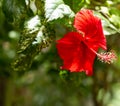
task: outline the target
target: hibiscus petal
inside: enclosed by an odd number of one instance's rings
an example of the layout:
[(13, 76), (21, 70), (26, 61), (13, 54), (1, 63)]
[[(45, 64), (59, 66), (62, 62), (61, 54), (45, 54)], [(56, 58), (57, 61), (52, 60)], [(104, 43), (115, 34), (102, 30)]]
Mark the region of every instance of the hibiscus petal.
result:
[(63, 64), (62, 69), (66, 69), (70, 71), (71, 72), (77, 72), (86, 71), (87, 76), (88, 75), (92, 75), (93, 72), (92, 71), (93, 69), (92, 68), (95, 57), (95, 54), (86, 46), (82, 40), (78, 39), (79, 36), (81, 36), (79, 33), (75, 32), (71, 32), (67, 33), (64, 37), (57, 41), (57, 45), (58, 53), (63, 61)]
[(84, 33), (85, 35), (85, 39), (84, 37), (85, 41), (85, 44), (86, 42), (87, 46), (93, 49), (97, 48), (95, 47), (100, 47), (106, 50), (107, 49), (106, 44), (106, 40), (104, 35), (103, 32), (101, 21), (98, 17), (94, 16), (92, 11), (91, 10), (83, 9), (81, 11), (76, 14), (74, 22), (74, 26), (78, 31), (79, 33), (79, 31)]
[(77, 39), (76, 35), (79, 35), (79, 33), (75, 32), (70, 32), (65, 35), (64, 36), (64, 37), (59, 40), (57, 40), (57, 48), (59, 52), (58, 52), (62, 59), (64, 59), (68, 58), (69, 60), (68, 54), (71, 56), (75, 55), (74, 54), (74, 52), (76, 52), (77, 45), (80, 45), (77, 43), (80, 43), (80, 41), (81, 40)]
[[(85, 70), (87, 75), (91, 76), (93, 73), (93, 66), (94, 60), (96, 56), (96, 54), (92, 52), (89, 48), (86, 48), (86, 52), (84, 53), (86, 57), (84, 58), (86, 59), (84, 65), (84, 70)], [(98, 48), (97, 47), (95, 51), (97, 52)]]

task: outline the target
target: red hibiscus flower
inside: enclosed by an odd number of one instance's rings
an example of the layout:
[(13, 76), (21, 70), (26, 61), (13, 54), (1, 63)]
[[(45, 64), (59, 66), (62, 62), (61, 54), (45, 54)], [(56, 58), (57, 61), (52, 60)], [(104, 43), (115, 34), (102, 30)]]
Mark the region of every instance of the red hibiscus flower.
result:
[(96, 56), (96, 54), (99, 58), (99, 59), (108, 63), (111, 63), (113, 59), (111, 58), (115, 58), (115, 54), (112, 52), (113, 53), (107, 52), (109, 53), (104, 53), (98, 54), (97, 52), (99, 48), (101, 48), (105, 50), (107, 49), (106, 45), (106, 41), (105, 37), (103, 33), (102, 24), (101, 26), (101, 21), (98, 17), (94, 16), (93, 12), (92, 11), (87, 9), (83, 9), (75, 15), (74, 23), (74, 27), (75, 27), (77, 31), (75, 32), (70, 32), (64, 35), (64, 37), (57, 41), (57, 45), (58, 53), (63, 61), (63, 64), (62, 69), (66, 69), (70, 71), (71, 72), (78, 72), (85, 71), (87, 75), (92, 75), (93, 73), (93, 66), (94, 60)]

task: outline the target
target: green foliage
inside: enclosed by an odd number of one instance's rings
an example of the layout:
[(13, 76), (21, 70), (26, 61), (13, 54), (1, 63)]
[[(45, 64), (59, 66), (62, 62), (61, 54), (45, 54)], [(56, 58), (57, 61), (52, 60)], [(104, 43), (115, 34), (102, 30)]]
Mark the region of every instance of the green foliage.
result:
[[(50, 24), (46, 24), (46, 25), (39, 26), (39, 28), (34, 28), (31, 30), (27, 30), (29, 29), (24, 30), (24, 31), (21, 36), (20, 39), (17, 52), (18, 54), (15, 61), (12, 65), (13, 69), (17, 71), (22, 71), (22, 70), (24, 71), (29, 69), (35, 56), (40, 53), (42, 49), (48, 47), (50, 44), (54, 39), (54, 31), (51, 31), (50, 29), (52, 29), (51, 26), (48, 25)], [(42, 35), (40, 35), (40, 32), (42, 32)], [(49, 27), (49, 30), (48, 29)]]
[(47, 19), (47, 21), (51, 21), (59, 18), (63, 18), (65, 16), (73, 17), (74, 15), (74, 13), (67, 4), (66, 6), (62, 0), (46, 0), (45, 3), (45, 15)]
[(3, 0), (3, 4), (2, 5), (3, 11), (8, 21), (16, 27), (20, 28), (24, 26), (21, 25), (24, 23), (25, 19), (31, 16), (32, 16), (32, 12), (31, 11), (26, 5), (24, 0), (20, 1), (21, 0)]
[[(110, 106), (112, 103), (112, 106), (119, 106), (119, 95), (117, 95), (120, 87), (118, 83), (120, 79), (119, 77), (120, 73), (120, 41), (119, 37), (120, 33), (120, 0), (57, 0), (2, 0), (2, 3), (0, 0), (0, 38), (1, 36), (0, 43), (0, 99), (3, 98), (0, 102), (0, 106), (24, 106), (86, 106), (90, 105), (101, 106)], [(111, 35), (106, 37), (107, 39), (108, 49), (114, 49), (118, 57), (117, 61), (113, 64), (110, 65), (104, 64), (96, 60), (94, 67), (94, 73), (93, 77), (88, 77), (83, 73), (71, 73), (66, 70), (59, 70), (60, 64), (61, 66), (61, 61), (58, 57), (55, 45), (55, 40), (60, 38), (62, 36), (67, 32), (74, 30), (73, 26), (74, 14), (82, 8), (88, 8), (94, 10), (95, 15), (102, 19), (104, 30), (105, 35)]]

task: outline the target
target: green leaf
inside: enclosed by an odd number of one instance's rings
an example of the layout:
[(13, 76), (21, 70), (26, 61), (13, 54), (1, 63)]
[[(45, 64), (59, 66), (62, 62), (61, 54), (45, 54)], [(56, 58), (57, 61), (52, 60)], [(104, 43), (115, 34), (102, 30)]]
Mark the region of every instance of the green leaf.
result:
[(74, 13), (67, 4), (66, 6), (62, 0), (46, 0), (45, 3), (45, 15), (47, 19), (47, 21), (51, 21), (59, 18), (63, 18), (65, 16), (73, 17), (74, 15)]
[(120, 27), (120, 20), (119, 22), (120, 18), (120, 17), (116, 15), (113, 14), (112, 16), (111, 14), (110, 21), (115, 24), (119, 29)]
[(38, 30), (38, 29), (41, 25), (41, 21), (39, 16), (37, 15), (35, 16), (30, 19), (26, 21), (24, 27), (29, 30)]
[(102, 21), (103, 28), (104, 30), (104, 34), (107, 35), (111, 35), (117, 33), (119, 33), (119, 31), (117, 27), (112, 23), (111, 23), (110, 19), (108, 15), (102, 12), (94, 12), (96, 16), (100, 18)]

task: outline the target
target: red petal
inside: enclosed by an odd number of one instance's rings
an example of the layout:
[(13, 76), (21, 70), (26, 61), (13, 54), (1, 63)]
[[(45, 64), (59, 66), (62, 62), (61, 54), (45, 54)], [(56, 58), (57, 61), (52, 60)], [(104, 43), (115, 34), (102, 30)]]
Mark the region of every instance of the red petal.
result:
[(105, 37), (103, 33), (102, 24), (101, 26), (101, 21), (98, 17), (94, 16), (92, 11), (90, 10), (84, 9), (82, 10), (76, 14), (74, 22), (74, 26), (78, 31), (78, 32), (80, 31), (84, 33), (85, 35), (85, 39), (84, 37), (85, 41), (85, 44), (86, 42), (87, 46), (93, 49), (100, 47), (104, 49), (108, 49), (106, 47), (106, 41)]
[(79, 35), (77, 32), (70, 32), (65, 35), (64, 36), (64, 37), (59, 40), (57, 40), (57, 46), (58, 52), (61, 58), (64, 60), (64, 59), (67, 60), (71, 59), (71, 57), (73, 57), (76, 52), (77, 47), (78, 48), (80, 41), (81, 40), (77, 39), (76, 35), (80, 36)]
[(86, 71), (87, 76), (88, 75), (92, 75), (92, 68), (95, 57), (95, 54), (86, 46), (82, 40), (78, 39), (79, 36), (81, 36), (79, 33), (75, 32), (70, 32), (68, 33), (61, 39), (57, 41), (57, 45), (58, 53), (63, 61), (64, 64), (63, 64), (62, 68), (65, 69), (70, 70), (70, 72), (77, 72)]

